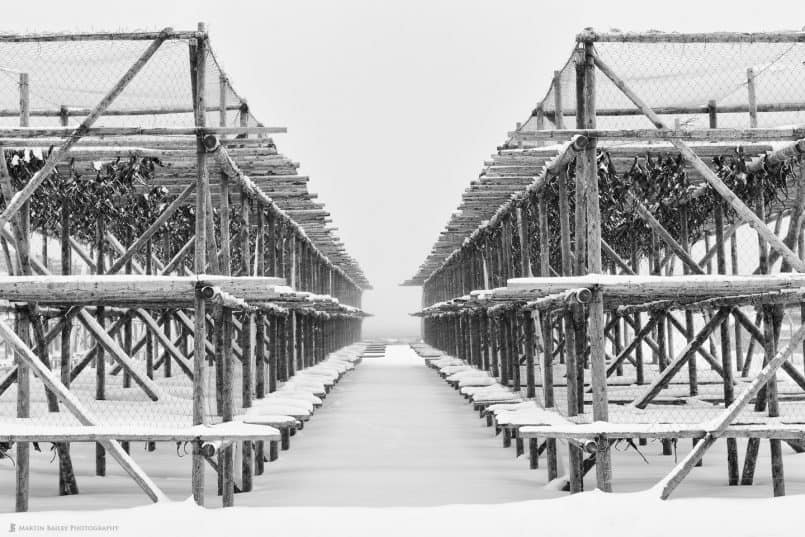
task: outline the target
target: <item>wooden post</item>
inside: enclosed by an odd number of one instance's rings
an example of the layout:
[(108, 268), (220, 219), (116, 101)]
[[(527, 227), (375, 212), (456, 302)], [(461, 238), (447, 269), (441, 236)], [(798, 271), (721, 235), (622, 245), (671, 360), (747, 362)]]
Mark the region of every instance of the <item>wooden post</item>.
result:
[[(567, 397), (568, 417), (579, 415), (579, 400), (583, 400), (583, 384), (579, 386), (578, 377), (576, 373), (578, 359), (574, 318), (572, 312), (567, 312), (564, 316), (564, 341), (567, 390)], [(569, 202), (567, 188), (568, 178), (566, 170), (562, 170), (557, 178), (558, 184), (558, 190), (560, 229), (560, 241), (562, 276), (568, 276), (573, 275), (573, 268), (571, 256), (569, 213)], [(569, 459), (569, 484), (571, 493), (581, 492), (583, 488), (583, 472), (582, 468), (583, 454), (580, 448), (572, 443), (568, 443)]]
[(530, 314), (528, 315), (523, 315), (522, 319), (524, 330), (524, 342), (526, 361), (526, 396), (533, 399), (536, 395), (534, 367), (535, 362), (534, 358), (535, 346), (535, 333), (534, 320)]
[[(686, 254), (689, 254), (688, 210), (686, 204), (682, 204), (679, 208), (680, 231), (679, 244)], [(698, 395), (698, 377), (695, 357), (688, 360), (689, 390), (689, 395), (693, 397)], [(685, 324), (688, 342), (692, 341), (694, 334), (694, 325), (693, 312), (690, 310), (685, 310)], [(691, 273), (690, 269), (687, 264), (683, 264), (683, 273), (686, 275)], [(694, 438), (694, 444), (697, 442)]]
[(563, 111), (561, 75), (561, 71), (554, 71), (553, 83), (554, 95), (554, 107), (555, 109), (554, 122), (556, 129), (565, 129)]
[[(636, 382), (639, 386), (645, 383), (643, 344), (639, 343), (635, 348), (634, 357), (636, 363), (635, 367), (636, 375)], [(640, 261), (637, 243), (633, 242), (632, 246), (631, 267), (633, 273), (638, 275), (640, 268)], [(635, 336), (642, 329), (642, 315), (639, 311), (634, 314), (634, 320), (633, 327)], [(652, 232), (652, 250), (650, 260), (653, 258), (656, 252), (656, 240)]]
[[(132, 330), (133, 328), (131, 318), (129, 318), (125, 323), (123, 327), (123, 349), (127, 356), (131, 356), (132, 340)], [(124, 370), (123, 377), (123, 387), (127, 388), (131, 387), (131, 376), (128, 371)], [(132, 234), (130, 230), (126, 232), (125, 240), (127, 241), (126, 247), (130, 246)], [(125, 274), (132, 274), (132, 266), (131, 261), (126, 263), (125, 270)], [(121, 442), (124, 448), (128, 453), (129, 446), (128, 442)]]
[[(123, 350), (127, 356), (132, 356), (132, 333), (133, 327), (131, 317), (128, 317), (123, 326), (123, 339), (122, 346)], [(131, 388), (131, 376), (128, 370), (124, 369), (123, 376), (123, 388)], [(130, 445), (128, 441), (122, 441), (121, 445), (126, 453), (130, 453)], [(131, 274), (133, 266), (129, 260), (125, 268), (126, 274)], [(126, 235), (127, 246), (130, 246), (132, 231), (127, 231)]]
[[(95, 396), (96, 400), (104, 400), (106, 397), (105, 393), (106, 371), (106, 362), (104, 350), (101, 346), (98, 346), (95, 363), (96, 375), (96, 391)], [(105, 223), (102, 217), (98, 217), (96, 224), (96, 274), (101, 276), (104, 272), (105, 244)], [(106, 476), (106, 468), (105, 447), (100, 443), (96, 443), (95, 452), (95, 471), (97, 476)], [(105, 316), (103, 306), (98, 306), (96, 310), (96, 319), (99, 325), (103, 328), (105, 324)]]
[[(146, 373), (149, 379), (154, 379), (154, 346), (153, 335), (150, 330), (146, 329), (145, 334)], [(152, 242), (150, 238), (146, 245), (146, 264), (145, 268), (146, 274), (150, 275), (153, 274), (152, 257), (153, 253), (152, 248)], [(153, 443), (149, 443), (149, 447), (154, 445)]]
[[(233, 377), (232, 373), (233, 313), (230, 308), (222, 307), (222, 352), (223, 374), (222, 417), (223, 422), (231, 422), (234, 416), (234, 403), (232, 385)], [(222, 450), (220, 475), (223, 479), (223, 496), (222, 501), (223, 507), (230, 507), (234, 505), (234, 446), (231, 444)]]
[[(254, 361), (255, 365), (255, 397), (262, 400), (265, 396), (266, 390), (266, 364), (268, 360), (265, 343), (266, 335), (265, 330), (266, 316), (264, 312), (260, 311), (254, 316), (255, 334)], [(264, 231), (264, 210), (258, 201), (255, 205), (257, 222), (256, 233), (256, 276), (265, 276), (265, 252), (266, 252)], [(264, 471), (264, 442), (258, 440), (255, 444), (254, 461), (254, 475), (261, 475)], [(246, 197), (245, 192), (241, 189), (241, 206), (245, 204)]]
[[(181, 334), (181, 348), (184, 356), (188, 356), (188, 343), (189, 329), (183, 325), (176, 328)], [(167, 378), (172, 377), (172, 358), (169, 352), (164, 352), (163, 357), (163, 375)], [(166, 336), (171, 337), (173, 316), (171, 312), (166, 312), (164, 329)], [(169, 257), (172, 251), (171, 246), (171, 234), (167, 232), (163, 234), (163, 249)]]
[[(541, 327), (543, 342), (543, 393), (545, 409), (555, 408), (554, 380), (553, 371), (553, 333), (551, 316), (547, 311), (542, 317)], [(550, 240), (547, 204), (544, 196), (539, 196), (538, 206), (540, 259), (540, 265), (539, 272), (541, 277), (547, 277), (550, 273)], [(547, 477), (550, 482), (558, 476), (557, 446), (555, 438), (546, 438)], [(570, 474), (579, 481), (576, 471)], [(564, 177), (560, 176), (558, 181), (565, 181)], [(569, 229), (562, 232), (569, 234)]]
[[(15, 467), (16, 487), (16, 500), (15, 509), (18, 513), (27, 511), (29, 506), (30, 456), (30, 442), (18, 442), (16, 449), (16, 463)], [(16, 416), (23, 419), (30, 418), (30, 404), (31, 374), (29, 368), (21, 356), (17, 356), (17, 399)], [(30, 345), (29, 325), (28, 318), (24, 310), (25, 306), (17, 306), (16, 314), (18, 335), (24, 344)], [(23, 209), (20, 213), (20, 225), (27, 211)]]
[[(69, 389), (71, 381), (71, 368), (72, 350), (71, 346), (72, 326), (72, 317), (68, 314), (69, 308), (64, 308), (63, 313), (64, 324), (61, 331), (60, 348), (60, 379), (63, 385)], [(60, 244), (61, 248), (61, 270), (63, 275), (71, 275), (72, 267), (72, 249), (69, 241), (70, 233), (70, 218), (71, 204), (66, 196), (62, 201), (61, 228)], [(62, 452), (59, 459), (60, 468), (59, 487), (60, 494), (78, 494), (78, 489), (70, 456), (70, 443), (63, 443)], [(0, 158), (4, 158), (1, 154)]]
[[(244, 311), (241, 322), (241, 339), (240, 343), (242, 354), (241, 364), (242, 368), (242, 402), (243, 408), (250, 408), (252, 404), (252, 399), (254, 356), (252, 350), (253, 328), (253, 315)], [(250, 217), (251, 211), (251, 204), (244, 189), (240, 189), (240, 200), (241, 216), (243, 228), (241, 232), (241, 268), (244, 274), (248, 276), (251, 272), (250, 261), (251, 257), (249, 236), (251, 231)], [(242, 446), (242, 482), (241, 491), (247, 492), (252, 490), (252, 478), (254, 470), (254, 460), (251, 441), (243, 441)], [(257, 255), (258, 261), (262, 257), (258, 249)], [(264, 363), (261, 356), (259, 362)], [(258, 369), (262, 373), (262, 366)]]
[(749, 109), (750, 128), (757, 128), (758, 124), (757, 112), (756, 90), (755, 83), (755, 76), (753, 68), (749, 67), (746, 72), (747, 76), (747, 86)]
[[(608, 406), (605, 356), (603, 296), (601, 289), (593, 289), (589, 307), (588, 335), (591, 349), (590, 361), (593, 402), (593, 420), (598, 421), (608, 421)], [(590, 273), (602, 274), (601, 249), (601, 220), (599, 202), (596, 150), (596, 138), (590, 138), (584, 150), (577, 160), (585, 160), (583, 181), (586, 187), (587, 222), (587, 267)], [(595, 71), (592, 42), (585, 42), (584, 96), (584, 128), (594, 129), (596, 125), (595, 110)], [(598, 488), (606, 492), (611, 491), (611, 455), (606, 437), (602, 435), (596, 443), (596, 475)], [(577, 241), (582, 229), (576, 227)]]
[[(193, 425), (206, 424), (206, 381), (207, 377), (206, 364), (206, 302), (201, 293), (197, 291), (194, 307), (194, 370), (193, 393)], [(197, 136), (196, 153), (196, 196), (195, 249), (194, 270), (195, 274), (203, 274), (206, 270), (207, 230), (206, 219), (211, 216), (206, 214), (206, 204), (209, 188), (206, 151), (203, 140), (203, 136), (200, 132)], [(206, 123), (206, 68), (207, 48), (206, 27), (199, 23), (199, 30), (205, 33), (201, 38), (191, 42), (190, 48), (191, 70), (191, 80), (194, 91), (194, 114), (196, 127), (204, 127)], [(195, 502), (200, 506), (204, 506), (205, 470), (205, 459), (201, 449), (201, 442), (194, 442), (193, 447), (192, 480), (192, 489)]]
[(517, 216), (519, 224), (519, 228), (520, 250), (521, 254), (520, 258), (521, 264), (520, 268), (522, 277), (532, 277), (533, 275), (530, 259), (530, 241), (528, 217), (528, 207), (517, 207)]
[[(723, 384), (724, 404), (727, 408), (734, 401), (734, 366), (731, 359), (729, 324), (725, 322), (720, 325), (721, 355), (723, 374)], [(723, 230), (724, 220), (724, 203), (717, 203), (714, 209), (714, 220), (717, 248), (717, 269), (719, 274), (726, 274), (726, 250)], [(735, 438), (727, 438), (727, 452), (728, 482), (730, 486), (738, 485), (739, 476), (737, 442)]]

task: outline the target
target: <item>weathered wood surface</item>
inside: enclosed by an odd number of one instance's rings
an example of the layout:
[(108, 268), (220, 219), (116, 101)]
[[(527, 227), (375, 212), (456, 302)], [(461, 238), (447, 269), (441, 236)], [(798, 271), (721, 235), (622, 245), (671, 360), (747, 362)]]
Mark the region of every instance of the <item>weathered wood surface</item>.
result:
[(600, 32), (590, 29), (578, 34), (577, 41), (582, 42), (608, 42), (631, 43), (768, 43), (798, 43), (805, 42), (805, 32), (792, 31), (774, 32), (724, 32), (670, 33), (653, 31), (649, 32)]
[(743, 129), (735, 128), (700, 129), (683, 129), (679, 130), (663, 127), (654, 129), (572, 129), (513, 132), (508, 133), (514, 138), (526, 141), (559, 140), (566, 140), (578, 135), (590, 138), (628, 140), (644, 141), (651, 140), (685, 140), (723, 142), (728, 140), (743, 141), (759, 141), (796, 140), (805, 137), (805, 127), (792, 127)]
[[(97, 425), (97, 420), (84, 407), (82, 403), (59, 380), (33, 353), (28, 347), (4, 322), (0, 320), (0, 337), (13, 347), (18, 356), (26, 363), (47, 388), (53, 391), (68, 410), (84, 425)], [(149, 497), (154, 502), (168, 499), (159, 488), (124, 450), (116, 440), (105, 440), (101, 442), (107, 452), (111, 454)]]
[(192, 304), (197, 287), (211, 286), (216, 287), (229, 294), (250, 302), (271, 301), (278, 298), (284, 293), (290, 295), (294, 294), (285, 285), (284, 279), (272, 277), (232, 277), (209, 275), (191, 276), (106, 275), (89, 277), (78, 275), (49, 275), (45, 276), (0, 276), (0, 298), (11, 301), (77, 305), (94, 304), (148, 304), (170, 302)]
[(270, 426), (232, 422), (230, 427), (226, 424), (171, 428), (131, 426), (119, 427), (100, 425), (73, 427), (49, 425), (45, 427), (38, 427), (25, 424), (20, 425), (4, 423), (0, 432), (0, 441), (5, 442), (97, 442), (107, 440), (130, 441), (179, 442), (205, 441), (250, 440), (276, 441), (280, 439), (280, 431)]
[(506, 288), (497, 289), (492, 292), (494, 296), (502, 298), (522, 297), (522, 298), (546, 296), (578, 288), (600, 288), (605, 295), (648, 300), (725, 297), (798, 289), (805, 286), (805, 274), (791, 273), (764, 275), (682, 275), (666, 276), (592, 275), (572, 277), (526, 278), (516, 278), (508, 280)]

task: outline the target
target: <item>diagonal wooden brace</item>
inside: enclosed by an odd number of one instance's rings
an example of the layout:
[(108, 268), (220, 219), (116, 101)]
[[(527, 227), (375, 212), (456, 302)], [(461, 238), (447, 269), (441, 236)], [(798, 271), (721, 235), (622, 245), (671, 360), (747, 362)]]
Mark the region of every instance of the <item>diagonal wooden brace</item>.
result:
[(675, 489), (692, 470), (715, 441), (729, 426), (744, 408), (773, 377), (782, 364), (787, 362), (805, 339), (805, 325), (802, 325), (797, 332), (793, 335), (786, 348), (776, 354), (751, 382), (751, 383), (719, 417), (709, 423), (707, 434), (688, 454), (657, 486), (661, 491), (660, 495), (661, 499), (668, 499)]
[(131, 359), (108, 333), (104, 329), (90, 313), (83, 309), (78, 315), (79, 320), (93, 335), (101, 345), (131, 376), (152, 401), (160, 399), (161, 391), (153, 381), (136, 370)]
[(719, 325), (725, 321), (729, 314), (726, 309), (719, 309), (717, 312), (685, 347), (678, 357), (673, 360), (653, 383), (649, 387), (644, 394), (633, 402), (633, 405), (638, 408), (643, 409), (664, 389), (685, 363), (694, 356), (697, 347), (701, 346)]
[[(67, 389), (60, 381), (34, 354), (31, 350), (14, 332), (4, 321), (0, 320), (0, 337), (8, 343), (22, 360), (26, 363), (47, 388), (54, 392), (67, 409), (77, 418), (82, 425), (97, 425), (98, 422), (83, 405), (74, 394)], [(127, 453), (123, 449), (118, 441), (112, 440), (105, 440), (100, 442), (148, 496), (154, 502), (167, 500), (167, 497)]]
[(95, 122), (108, 108), (155, 53), (169, 35), (169, 29), (165, 29), (160, 34), (149, 46), (114, 86), (92, 110), (82, 122), (57, 150), (51, 152), (41, 169), (35, 173), (25, 186), (13, 196), (0, 216), (0, 229), (6, 226), (28, 200), (45, 179), (53, 172), (60, 161), (67, 156), (70, 150), (88, 131)]
[[(765, 223), (732, 192), (729, 188), (688, 146), (683, 140), (673, 138), (669, 141), (679, 150), (682, 157), (696, 169), (710, 185), (732, 208), (741, 220), (747, 223), (784, 259), (799, 272), (805, 272), (805, 263), (768, 228)], [(630, 101), (647, 116), (658, 129), (669, 129), (667, 124), (636, 94), (625, 83), (598, 55), (594, 53), (593, 57), (596, 65)]]

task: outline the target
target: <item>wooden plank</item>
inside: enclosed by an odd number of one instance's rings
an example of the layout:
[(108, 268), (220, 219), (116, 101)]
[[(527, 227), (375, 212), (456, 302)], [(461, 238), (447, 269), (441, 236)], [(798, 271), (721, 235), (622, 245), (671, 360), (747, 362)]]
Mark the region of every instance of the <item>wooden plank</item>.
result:
[(710, 432), (700, 424), (631, 423), (627, 424), (609, 423), (605, 425), (581, 424), (540, 424), (520, 426), (518, 430), (518, 436), (525, 438), (552, 436), (569, 440), (592, 440), (602, 433), (611, 439), (630, 438), (653, 439), (686, 438), (701, 439), (710, 434), (716, 439), (728, 437), (735, 438), (774, 438), (782, 440), (805, 440), (805, 425), (784, 423), (776, 421), (766, 422), (733, 424), (718, 433)]
[[(583, 136), (587, 138), (648, 141), (653, 140), (666, 140), (674, 143), (682, 140), (723, 142), (728, 141), (767, 141), (796, 140), (805, 137), (805, 128), (797, 127), (763, 128), (749, 129), (729, 128), (707, 129), (686, 129), (678, 130), (670, 128), (664, 125), (655, 129), (585, 129), (581, 128), (573, 129), (513, 132), (507, 133), (517, 140), (528, 141), (557, 140), (567, 140), (574, 136)], [(646, 110), (653, 112), (648, 107)]]
[(77, 427), (49, 426), (45, 432), (26, 425), (18, 426), (6, 424), (0, 434), (0, 442), (99, 442), (112, 440), (123, 441), (183, 442), (203, 441), (208, 442), (224, 442), (236, 440), (249, 441), (255, 440), (276, 441), (281, 438), (278, 429), (263, 425), (244, 426), (244, 423), (233, 423), (231, 428), (223, 424), (215, 425), (172, 428), (156, 427), (116, 427), (105, 425), (93, 425)]

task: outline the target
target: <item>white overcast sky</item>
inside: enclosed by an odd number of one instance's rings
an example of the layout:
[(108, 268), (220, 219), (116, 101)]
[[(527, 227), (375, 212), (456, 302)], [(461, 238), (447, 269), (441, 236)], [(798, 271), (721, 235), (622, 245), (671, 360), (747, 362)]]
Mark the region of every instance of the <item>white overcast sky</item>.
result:
[(419, 306), (419, 289), (398, 287), (421, 263), (460, 198), (460, 194), (516, 122), (525, 120), (548, 86), (552, 73), (568, 58), (576, 34), (584, 28), (633, 30), (692, 31), (801, 29), (805, 24), (805, 3), (798, 1), (574, 1), (329, 1), (175, 1), (171, 0), (77, 1), (25, 1), (0, 21), (1, 31), (124, 30), (161, 28), (194, 29), (198, 21), (208, 22), (212, 44), (239, 93), (248, 98), (252, 111), (267, 125), (288, 126), (289, 132), (276, 138), (280, 151), (302, 164), (301, 173), (311, 176), (310, 188), (327, 205), (349, 251), (358, 259), (376, 289), (365, 296), (364, 308), (376, 315), (365, 324), (369, 335), (417, 334), (418, 322), (407, 315)]

